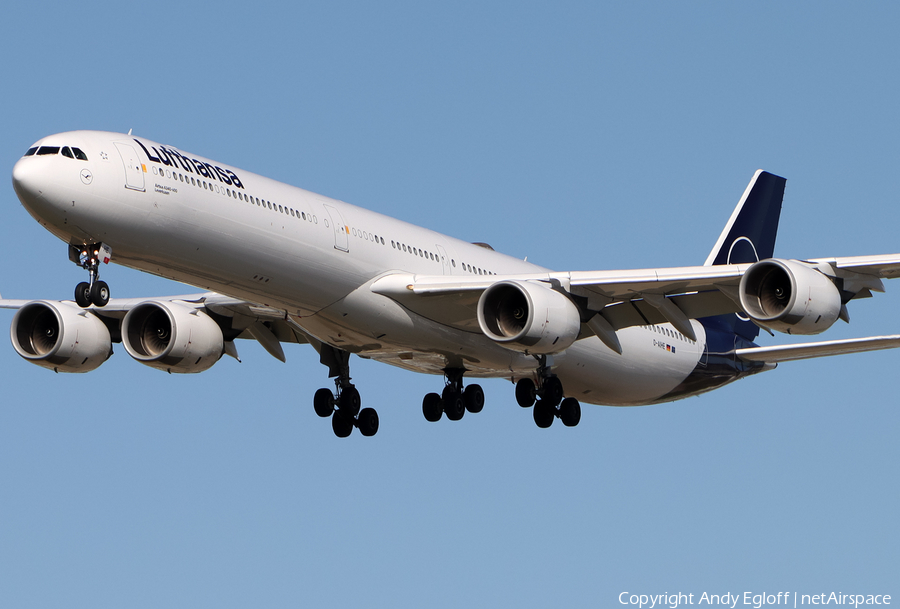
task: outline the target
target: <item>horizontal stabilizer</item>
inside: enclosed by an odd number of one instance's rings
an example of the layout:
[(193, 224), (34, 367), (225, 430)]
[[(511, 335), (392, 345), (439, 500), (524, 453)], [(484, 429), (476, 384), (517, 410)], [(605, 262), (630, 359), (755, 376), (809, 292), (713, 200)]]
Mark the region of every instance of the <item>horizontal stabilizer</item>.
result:
[(900, 347), (900, 335), (884, 336), (785, 345), (766, 347), (758, 347), (737, 349), (735, 353), (738, 357), (746, 361), (774, 363), (850, 353), (873, 351)]

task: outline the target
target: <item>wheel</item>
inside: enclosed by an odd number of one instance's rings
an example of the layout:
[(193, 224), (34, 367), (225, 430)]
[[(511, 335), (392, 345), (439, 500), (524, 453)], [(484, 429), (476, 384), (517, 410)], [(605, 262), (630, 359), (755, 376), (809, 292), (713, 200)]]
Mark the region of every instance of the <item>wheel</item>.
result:
[(549, 428), (552, 424), (555, 417), (554, 409), (556, 409), (543, 400), (538, 400), (535, 405), (533, 412), (533, 417), (536, 424), (539, 428)]
[(90, 299), (93, 304), (98, 307), (103, 307), (109, 302), (110, 296), (109, 288), (106, 282), (102, 281), (96, 281), (90, 289)]
[(560, 406), (560, 417), (564, 425), (570, 427), (574, 427), (580, 422), (581, 414), (581, 409), (580, 404), (577, 399), (569, 397), (563, 400)]
[(314, 408), (317, 415), (324, 418), (332, 415), (334, 411), (334, 396), (332, 391), (326, 388), (320, 388), (314, 395)]
[(91, 303), (91, 291), (90, 284), (86, 282), (81, 282), (76, 286), (75, 293), (75, 300), (77, 305), (83, 308), (89, 307)]
[(338, 404), (340, 409), (344, 410), (347, 415), (354, 418), (359, 412), (361, 404), (361, 398), (358, 391), (355, 387), (351, 386), (342, 390), (339, 399)]
[(480, 385), (477, 384), (467, 385), (463, 394), (463, 398), (466, 409), (471, 413), (477, 413), (481, 412), (484, 406), (485, 399), (483, 390)]
[(429, 393), (424, 397), (422, 409), (425, 419), (430, 422), (435, 422), (439, 421), (443, 413), (441, 396), (436, 393)]
[(461, 393), (455, 390), (451, 385), (447, 385), (442, 394), (442, 403), (443, 409), (446, 414), (448, 419), (452, 421), (457, 421), (461, 419), (465, 412), (465, 407)]
[(541, 398), (551, 406), (555, 407), (559, 404), (563, 397), (563, 387), (561, 381), (555, 376), (551, 376), (544, 380), (541, 392)]
[(346, 438), (351, 434), (353, 427), (352, 420), (345, 415), (340, 412), (342, 411), (336, 411), (332, 417), (332, 425), (335, 435), (340, 438)]
[(376, 411), (372, 408), (366, 408), (361, 410), (357, 419), (357, 425), (362, 435), (368, 437), (373, 436), (377, 433), (379, 426), (379, 419)]
[(529, 378), (523, 378), (518, 381), (516, 385), (515, 392), (516, 400), (519, 405), (524, 408), (530, 407), (535, 403), (536, 395), (534, 382)]

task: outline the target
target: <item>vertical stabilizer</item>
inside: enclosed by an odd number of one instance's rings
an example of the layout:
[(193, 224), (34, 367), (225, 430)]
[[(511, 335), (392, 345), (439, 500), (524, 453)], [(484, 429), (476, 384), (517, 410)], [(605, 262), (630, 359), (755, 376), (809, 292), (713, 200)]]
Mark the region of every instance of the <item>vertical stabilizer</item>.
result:
[[(706, 266), (755, 262), (773, 256), (786, 179), (761, 170), (757, 170), (706, 261)], [(759, 334), (759, 327), (734, 313), (699, 320), (705, 325), (732, 332), (751, 341)]]
[(753, 262), (773, 256), (786, 179), (761, 170), (757, 170), (706, 261), (705, 266)]

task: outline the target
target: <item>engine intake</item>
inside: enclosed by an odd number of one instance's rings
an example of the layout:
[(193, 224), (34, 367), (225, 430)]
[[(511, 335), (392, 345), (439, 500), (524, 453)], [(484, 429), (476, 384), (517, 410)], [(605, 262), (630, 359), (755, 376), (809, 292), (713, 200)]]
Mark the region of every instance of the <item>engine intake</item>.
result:
[(821, 333), (831, 327), (839, 317), (842, 304), (840, 294), (832, 281), (817, 270), (795, 260), (767, 259), (753, 264), (744, 274), (740, 283), (739, 294), (741, 306), (750, 317), (764, 326), (784, 333), (808, 335)]
[(90, 312), (65, 302), (35, 301), (22, 306), (15, 314), (10, 329), (11, 341), (18, 354), (32, 363), (59, 372), (82, 373), (94, 370), (107, 360), (112, 353), (110, 333), (103, 321)]
[(128, 353), (136, 360), (151, 367), (173, 373), (195, 373), (207, 370), (219, 360), (224, 352), (224, 339), (221, 329), (210, 317), (200, 310), (179, 303), (163, 301), (147, 301), (131, 309), (122, 322), (122, 341)]
[(483, 333), (493, 340), (512, 350), (540, 354), (558, 353), (572, 345), (579, 335), (581, 323), (579, 310), (565, 295), (537, 284), (518, 281), (501, 281), (492, 285), (482, 293), (477, 306), (478, 323)]

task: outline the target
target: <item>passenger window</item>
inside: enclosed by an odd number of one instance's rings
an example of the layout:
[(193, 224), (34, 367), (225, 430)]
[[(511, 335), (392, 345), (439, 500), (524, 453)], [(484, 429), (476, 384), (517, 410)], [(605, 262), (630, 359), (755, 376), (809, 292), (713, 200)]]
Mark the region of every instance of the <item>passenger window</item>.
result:
[(62, 148), (61, 154), (66, 157), (69, 158), (74, 159), (74, 156), (72, 152), (68, 146)]
[(305, 212), (301, 212), (301, 215), (302, 219), (306, 220), (306, 216)]
[(87, 161), (88, 159), (87, 155), (80, 149), (76, 147), (73, 147), (72, 150), (76, 159), (80, 160)]

